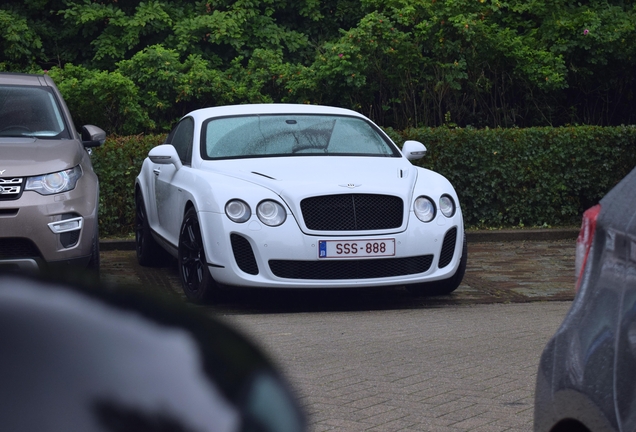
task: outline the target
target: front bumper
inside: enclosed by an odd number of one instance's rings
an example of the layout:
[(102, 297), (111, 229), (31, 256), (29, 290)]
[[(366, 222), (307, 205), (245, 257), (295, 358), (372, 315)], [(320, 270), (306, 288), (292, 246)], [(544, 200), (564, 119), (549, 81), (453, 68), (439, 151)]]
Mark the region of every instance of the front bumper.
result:
[[(0, 201), (0, 269), (9, 270), (34, 270), (45, 265), (58, 266), (74, 265), (86, 266), (92, 257), (94, 239), (97, 233), (97, 182), (80, 181), (74, 190), (59, 194), (44, 196), (32, 191), (25, 191), (18, 200)], [(63, 232), (55, 233), (49, 224), (55, 227), (64, 220), (74, 220), (78, 222)]]
[[(280, 227), (267, 227), (254, 218), (243, 224), (232, 223), (224, 214), (201, 212), (199, 216), (207, 259), (212, 277), (222, 285), (273, 288), (330, 288), (394, 286), (430, 282), (446, 279), (454, 275), (460, 263), (464, 236), (463, 223), (460, 211), (451, 219), (439, 215), (430, 223), (421, 223), (411, 212), (407, 229), (402, 232), (380, 232), (335, 236), (318, 236), (303, 234), (292, 216)], [(379, 242), (391, 239), (395, 240), (395, 255), (388, 257), (372, 257), (333, 259), (319, 258), (319, 240), (347, 240), (369, 239)]]

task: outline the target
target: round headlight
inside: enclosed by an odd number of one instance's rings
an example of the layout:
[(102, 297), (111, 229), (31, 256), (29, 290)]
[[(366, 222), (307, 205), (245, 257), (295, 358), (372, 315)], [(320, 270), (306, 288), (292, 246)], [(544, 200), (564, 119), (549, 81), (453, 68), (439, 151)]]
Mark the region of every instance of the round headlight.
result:
[(448, 218), (452, 217), (455, 213), (456, 207), (453, 199), (448, 195), (442, 195), (439, 202), (439, 207), (442, 214)]
[(414, 211), (416, 215), (421, 221), (425, 222), (429, 222), (433, 220), (435, 216), (436, 212), (435, 206), (433, 202), (430, 198), (424, 196), (420, 196), (415, 200), (414, 205)]
[(49, 192), (54, 193), (65, 189), (69, 183), (69, 175), (64, 171), (60, 171), (62, 172), (58, 172), (46, 175), (43, 178), (42, 184)]
[(250, 208), (248, 204), (238, 199), (235, 199), (228, 202), (225, 207), (225, 211), (227, 216), (233, 221), (237, 223), (242, 223), (248, 220), (251, 216), (251, 212)]
[(257, 207), (257, 215), (260, 221), (266, 225), (271, 226), (278, 226), (282, 224), (286, 219), (286, 212), (282, 205), (274, 201), (270, 200), (265, 200), (260, 203)]

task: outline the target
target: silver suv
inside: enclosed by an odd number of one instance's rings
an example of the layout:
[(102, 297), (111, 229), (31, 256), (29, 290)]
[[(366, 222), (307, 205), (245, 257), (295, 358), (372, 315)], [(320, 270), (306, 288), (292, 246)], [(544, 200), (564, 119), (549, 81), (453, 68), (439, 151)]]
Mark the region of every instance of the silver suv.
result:
[(99, 185), (90, 160), (89, 148), (101, 145), (105, 139), (105, 132), (96, 126), (88, 125), (82, 128), (81, 134), (76, 131), (69, 111), (59, 91), (50, 76), (12, 73), (0, 73), (0, 271), (12, 271), (41, 270), (46, 267), (71, 265), (99, 269), (98, 209), (99, 197)]

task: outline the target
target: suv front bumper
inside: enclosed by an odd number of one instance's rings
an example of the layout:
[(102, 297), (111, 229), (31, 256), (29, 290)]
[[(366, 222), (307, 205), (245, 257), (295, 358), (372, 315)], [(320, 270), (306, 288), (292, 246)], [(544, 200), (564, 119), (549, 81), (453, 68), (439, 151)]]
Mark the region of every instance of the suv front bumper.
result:
[[(89, 262), (93, 252), (93, 243), (97, 240), (97, 202), (88, 197), (97, 198), (97, 180), (91, 181), (89, 176), (84, 176), (73, 191), (52, 195), (44, 196), (32, 191), (25, 191), (18, 200), (0, 201), (0, 269), (18, 270), (39, 268), (45, 264), (60, 265), (74, 265), (85, 266)], [(52, 228), (57, 228), (62, 221), (76, 221), (70, 225), (56, 233)]]

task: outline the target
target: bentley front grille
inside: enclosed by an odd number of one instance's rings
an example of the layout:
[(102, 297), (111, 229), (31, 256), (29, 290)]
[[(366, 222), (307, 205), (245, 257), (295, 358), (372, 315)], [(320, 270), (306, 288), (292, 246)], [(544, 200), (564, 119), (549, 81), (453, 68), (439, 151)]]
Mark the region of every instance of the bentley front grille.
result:
[(415, 257), (397, 258), (349, 260), (302, 261), (292, 260), (269, 260), (270, 268), (274, 275), (281, 278), (292, 279), (335, 280), (368, 279), (401, 276), (426, 272), (432, 264), (433, 255), (424, 255)]
[(398, 228), (402, 225), (404, 205), (402, 199), (396, 196), (372, 194), (342, 194), (338, 195), (317, 196), (304, 199), (301, 203), (301, 208), (304, 221), (308, 229), (318, 231), (358, 231), (392, 229)]

